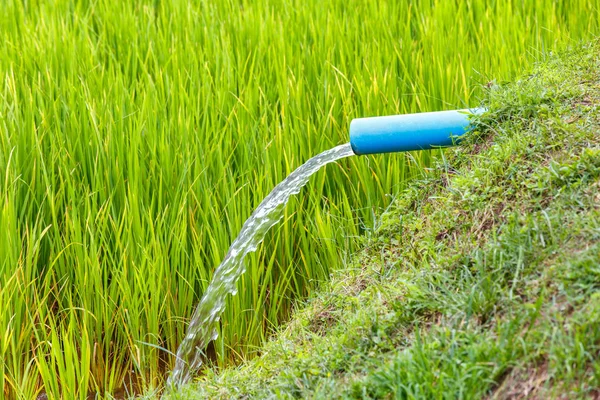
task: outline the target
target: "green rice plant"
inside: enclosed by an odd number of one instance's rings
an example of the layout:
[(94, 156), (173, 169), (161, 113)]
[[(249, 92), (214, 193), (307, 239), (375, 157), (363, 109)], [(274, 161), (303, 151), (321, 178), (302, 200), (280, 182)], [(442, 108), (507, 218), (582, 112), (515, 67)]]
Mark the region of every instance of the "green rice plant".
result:
[[(0, 299), (5, 306), (0, 316), (0, 382), (5, 398), (31, 398), (43, 391), (52, 396), (80, 397), (92, 392), (104, 395), (117, 392), (132, 375), (137, 391), (160, 387), (195, 306), (245, 219), (278, 182), (311, 156), (346, 141), (351, 118), (474, 106), (480, 84), (506, 79), (548, 51), (580, 39), (590, 38), (598, 29), (599, 9), (586, 0), (509, 2), (439, 0), (380, 3), (361, 0), (303, 1), (281, 0), (193, 2), (173, 1), (1, 0), (0, 27)], [(355, 250), (354, 238), (376, 223), (373, 217), (413, 175), (425, 172), (434, 153), (349, 158), (318, 173), (285, 211), (283, 221), (247, 261), (247, 272), (223, 315), (219, 338), (208, 352), (210, 362), (223, 366), (251, 356), (271, 330), (290, 314), (296, 299), (305, 297)]]

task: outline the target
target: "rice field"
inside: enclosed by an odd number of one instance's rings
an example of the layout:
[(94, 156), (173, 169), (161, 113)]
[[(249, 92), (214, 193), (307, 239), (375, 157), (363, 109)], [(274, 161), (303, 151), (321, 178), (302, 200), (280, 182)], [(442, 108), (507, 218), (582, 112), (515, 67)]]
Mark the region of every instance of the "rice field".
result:
[[(246, 218), (277, 183), (312, 155), (347, 141), (348, 122), (355, 117), (450, 109), (477, 105), (481, 86), (504, 82), (547, 54), (581, 40), (590, 40), (599, 31), (600, 11), (596, 3), (584, 0), (550, 1), (417, 0), (382, 3), (364, 0), (150, 1), (0, 0), (0, 305), (0, 398), (31, 399), (43, 393), (49, 398), (122, 397), (161, 388), (195, 306)], [(252, 356), (273, 329), (290, 315), (296, 299), (303, 298), (353, 255), (359, 235), (368, 235), (377, 224), (377, 215), (410, 178), (427, 170), (432, 152), (349, 158), (320, 172), (286, 209), (282, 223), (272, 231), (257, 252), (247, 259), (247, 271), (222, 318), (218, 339), (208, 351), (210, 363), (221, 367)]]

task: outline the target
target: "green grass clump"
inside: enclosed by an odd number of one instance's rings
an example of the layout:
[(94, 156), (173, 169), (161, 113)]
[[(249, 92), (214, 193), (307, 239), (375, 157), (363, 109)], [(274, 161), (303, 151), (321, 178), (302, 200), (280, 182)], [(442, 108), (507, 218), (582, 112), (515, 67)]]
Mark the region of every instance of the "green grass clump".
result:
[[(189, 316), (245, 219), (275, 185), (310, 156), (346, 141), (349, 122), (354, 117), (459, 108), (472, 104), (480, 84), (507, 78), (548, 51), (597, 32), (600, 11), (590, 1), (402, 1), (385, 4), (362, 0), (306, 1), (281, 0), (193, 2), (178, 0), (166, 1), (2, 0), (0, 18), (0, 302), (0, 397), (29, 399), (44, 391), (51, 398), (85, 398), (88, 394), (113, 395), (127, 382), (143, 390), (160, 387), (173, 364), (172, 355), (183, 337)], [(247, 262), (248, 272), (239, 283), (238, 295), (230, 299), (210, 355), (220, 367), (248, 358), (269, 332), (290, 314), (294, 299), (307, 295), (356, 249), (354, 237), (378, 224), (372, 212), (391, 203), (388, 194), (400, 191), (407, 180), (430, 162), (431, 153), (348, 159), (313, 177), (308, 189), (287, 207), (283, 222)]]
[(306, 304), (265, 348), (263, 355), (239, 367), (210, 371), (179, 398), (398, 398), (484, 398), (495, 399), (520, 398), (598, 398), (600, 391), (600, 182), (600, 40), (540, 63), (532, 72), (513, 83), (489, 88), (484, 98), (489, 111), (478, 120), (478, 129), (469, 134), (464, 145), (449, 152), (399, 196), (382, 217), (380, 228), (361, 242), (365, 248)]

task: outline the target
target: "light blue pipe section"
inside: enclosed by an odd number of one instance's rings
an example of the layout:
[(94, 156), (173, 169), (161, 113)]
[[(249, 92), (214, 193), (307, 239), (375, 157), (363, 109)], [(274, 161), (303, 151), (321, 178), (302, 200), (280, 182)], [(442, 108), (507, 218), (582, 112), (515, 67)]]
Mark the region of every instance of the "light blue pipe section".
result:
[(470, 130), (469, 115), (474, 114), (481, 114), (486, 110), (482, 108), (433, 112), (365, 118), (358, 118), (351, 121), (350, 128), (350, 143), (355, 154), (359, 155), (429, 149), (450, 146), (457, 144), (461, 135)]

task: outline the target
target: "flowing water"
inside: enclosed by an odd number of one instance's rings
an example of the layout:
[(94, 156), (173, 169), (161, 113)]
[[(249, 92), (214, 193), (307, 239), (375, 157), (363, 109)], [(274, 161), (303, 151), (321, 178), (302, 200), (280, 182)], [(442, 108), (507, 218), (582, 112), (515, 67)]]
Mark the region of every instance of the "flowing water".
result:
[(268, 230), (281, 219), (283, 208), (291, 196), (297, 194), (307, 182), (310, 176), (317, 172), (321, 167), (327, 164), (354, 154), (349, 144), (344, 144), (326, 151), (312, 158), (295, 170), (272, 190), (269, 194), (260, 204), (244, 224), (238, 236), (230, 247), (226, 256), (216, 270), (210, 283), (194, 313), (186, 335), (177, 352), (176, 365), (167, 382), (167, 388), (176, 388), (186, 384), (202, 364), (202, 355), (205, 348), (210, 341), (216, 339), (217, 335), (215, 325), (224, 309), (226, 298), (228, 294), (236, 295), (236, 283), (245, 270), (243, 260), (248, 253), (255, 251), (264, 238)]

